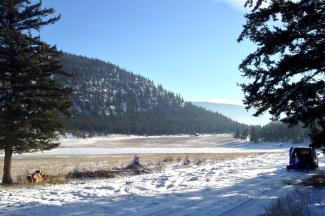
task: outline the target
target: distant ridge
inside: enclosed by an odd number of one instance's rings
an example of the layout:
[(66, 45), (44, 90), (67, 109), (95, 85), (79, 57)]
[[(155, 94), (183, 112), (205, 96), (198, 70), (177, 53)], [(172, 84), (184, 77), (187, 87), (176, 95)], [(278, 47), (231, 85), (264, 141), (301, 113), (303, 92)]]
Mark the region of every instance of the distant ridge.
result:
[(247, 111), (244, 106), (233, 104), (216, 103), (210, 102), (191, 102), (195, 105), (206, 109), (214, 112), (218, 112), (232, 119), (241, 123), (252, 125), (265, 125), (270, 122), (270, 118), (269, 114), (266, 114), (260, 117), (253, 117), (254, 111), (251, 110)]

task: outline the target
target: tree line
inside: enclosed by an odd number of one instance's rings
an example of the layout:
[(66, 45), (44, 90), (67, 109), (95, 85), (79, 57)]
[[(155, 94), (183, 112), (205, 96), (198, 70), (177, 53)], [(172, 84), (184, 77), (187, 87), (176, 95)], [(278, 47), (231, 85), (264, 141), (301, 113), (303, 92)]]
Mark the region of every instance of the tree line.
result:
[(249, 138), (250, 141), (255, 142), (263, 141), (270, 142), (284, 142), (303, 143), (308, 140), (308, 138), (310, 131), (308, 128), (304, 128), (302, 124), (297, 125), (293, 127), (289, 127), (285, 124), (281, 122), (272, 122), (264, 126), (250, 126), (243, 129), (237, 128), (234, 137), (240, 139), (245, 139)]

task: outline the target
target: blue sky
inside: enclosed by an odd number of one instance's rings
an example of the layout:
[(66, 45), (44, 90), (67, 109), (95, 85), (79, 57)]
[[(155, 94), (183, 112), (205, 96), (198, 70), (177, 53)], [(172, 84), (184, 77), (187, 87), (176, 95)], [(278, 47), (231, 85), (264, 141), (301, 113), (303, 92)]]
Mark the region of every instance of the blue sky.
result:
[(247, 42), (238, 44), (236, 40), (242, 29), (244, 22), (243, 0), (44, 0), (45, 5), (53, 7), (62, 15), (61, 20), (54, 25), (42, 29), (41, 34), (42, 38), (52, 44), (56, 44), (59, 49), (68, 52), (101, 59), (118, 65), (123, 68), (151, 79), (156, 83), (160, 83), (167, 89), (182, 95), (185, 100), (206, 101), (222, 101), (238, 103), (242, 100), (243, 95), (237, 83), (242, 81), (238, 66), (242, 59), (255, 47)]

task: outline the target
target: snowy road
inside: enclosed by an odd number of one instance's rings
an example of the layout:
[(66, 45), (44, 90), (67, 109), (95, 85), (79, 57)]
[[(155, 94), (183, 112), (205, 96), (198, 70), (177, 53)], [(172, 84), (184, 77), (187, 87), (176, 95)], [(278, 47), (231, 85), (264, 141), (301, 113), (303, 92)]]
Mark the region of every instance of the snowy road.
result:
[[(262, 213), (264, 208), (275, 198), (284, 194), (293, 188), (288, 184), (309, 175), (304, 172), (287, 172), (284, 168), (287, 163), (287, 152), (246, 157), (199, 165), (191, 165), (186, 167), (175, 164), (160, 173), (103, 180), (72, 182), (64, 185), (44, 186), (29, 189), (23, 188), (0, 190), (0, 215), (44, 215), (45, 211), (47, 215), (131, 215), (135, 216), (150, 215), (160, 216), (205, 215), (258, 215)], [(321, 200), (315, 214), (322, 215), (325, 211), (325, 200)], [(323, 169), (325, 164), (321, 163)]]

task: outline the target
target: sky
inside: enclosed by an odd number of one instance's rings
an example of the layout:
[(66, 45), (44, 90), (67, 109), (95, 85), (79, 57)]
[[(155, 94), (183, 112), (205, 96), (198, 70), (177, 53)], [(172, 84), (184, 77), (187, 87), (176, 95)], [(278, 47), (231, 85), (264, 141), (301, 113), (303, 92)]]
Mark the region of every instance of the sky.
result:
[(243, 94), (237, 84), (243, 82), (238, 66), (245, 56), (254, 50), (254, 45), (249, 42), (237, 43), (237, 39), (245, 22), (244, 17), (245, 12), (242, 6), (245, 0), (43, 0), (45, 6), (55, 8), (57, 14), (61, 14), (61, 20), (55, 24), (45, 27), (41, 31), (42, 39), (66, 52), (82, 55), (107, 61), (133, 72), (144, 76), (152, 80), (157, 84), (161, 84), (166, 89), (182, 95), (186, 101), (209, 101), (240, 104), (243, 98)]

